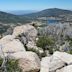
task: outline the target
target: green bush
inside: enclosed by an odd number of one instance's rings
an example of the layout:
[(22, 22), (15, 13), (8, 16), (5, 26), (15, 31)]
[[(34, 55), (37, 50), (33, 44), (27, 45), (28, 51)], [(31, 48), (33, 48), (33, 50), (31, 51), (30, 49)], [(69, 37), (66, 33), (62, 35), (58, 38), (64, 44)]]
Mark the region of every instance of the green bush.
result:
[(66, 36), (65, 40), (68, 41), (72, 41), (72, 37), (71, 39), (69, 36)]
[(39, 39), (36, 43), (37, 46), (40, 47), (45, 51), (45, 50), (49, 50), (49, 53), (52, 54), (53, 53), (53, 49), (54, 43), (55, 43), (53, 38), (51, 37), (46, 36), (43, 36), (39, 37)]
[[(9, 59), (6, 63), (6, 66), (7, 72), (22, 72), (18, 65), (18, 60), (11, 59), (13, 60)], [(0, 58), (0, 67), (1, 67), (3, 61), (4, 60)], [(0, 72), (4, 72), (4, 68), (0, 68), (0, 71)]]
[(39, 39), (36, 43), (37, 46), (43, 48), (44, 51), (46, 47), (47, 46), (52, 46), (54, 43), (54, 39), (50, 37), (44, 36), (40, 37), (39, 38)]
[(69, 53), (72, 54), (72, 50), (71, 49)]

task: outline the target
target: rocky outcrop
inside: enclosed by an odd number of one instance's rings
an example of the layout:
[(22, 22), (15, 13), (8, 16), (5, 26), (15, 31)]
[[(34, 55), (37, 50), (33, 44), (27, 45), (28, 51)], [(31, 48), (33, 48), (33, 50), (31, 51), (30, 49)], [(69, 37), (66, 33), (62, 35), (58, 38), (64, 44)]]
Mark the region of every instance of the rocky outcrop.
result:
[[(72, 71), (71, 68), (72, 66), (69, 65), (72, 65), (72, 55), (69, 54), (64, 52), (57, 52), (59, 51), (55, 52), (52, 56), (48, 57), (46, 57), (42, 58), (41, 64), (41, 68), (40, 72), (45, 72), (43, 71), (48, 72), (71, 72)], [(59, 69), (61, 70), (58, 70)]]
[(28, 24), (24, 25), (15, 27), (12, 35), (16, 37), (22, 34), (29, 40), (27, 41), (35, 40), (35, 39), (37, 35), (37, 30), (31, 25)]
[[(0, 51), (0, 57), (5, 58), (3, 57), (8, 57), (10, 59), (20, 60), (17, 62), (19, 62), (19, 66), (22, 70), (24, 72), (38, 72), (40, 69), (40, 60), (37, 54), (33, 52), (28, 51), (28, 52), (25, 50), (24, 45), (27, 45), (28, 48), (34, 48), (35, 47), (36, 48), (37, 47), (35, 43), (36, 38), (37, 34), (37, 31), (33, 26), (29, 25), (22, 25), (24, 26), (19, 26), (15, 28), (12, 35), (8, 35), (4, 37), (0, 40), (0, 48), (1, 46)], [(1, 52), (2, 50), (2, 54)]]
[[(53, 53), (55, 54), (51, 55), (48, 54), (49, 52), (50, 51), (46, 50), (45, 51), (46, 54), (47, 52), (47, 56), (42, 58), (40, 57), (40, 59), (39, 59), (39, 56), (37, 54), (39, 53), (40, 56), (42, 56), (40, 54), (44, 54), (44, 53), (43, 49), (36, 46), (36, 40), (37, 40), (39, 39), (35, 37), (37, 37), (37, 31), (33, 26), (26, 24), (28, 25), (24, 25), (15, 27), (15, 28), (12, 35), (8, 35), (4, 37), (1, 39), (0, 40), (0, 57), (4, 58), (5, 57), (9, 57), (7, 58), (18, 60), (19, 66), (22, 70), (24, 72), (72, 72), (72, 55), (64, 52), (61, 52), (57, 51)], [(61, 28), (57, 26), (55, 28), (54, 26), (52, 27), (48, 28), (50, 27), (47, 28), (53, 30), (51, 31), (49, 30), (48, 31), (50, 32), (47, 32), (54, 35), (58, 35), (61, 34), (63, 27), (61, 30)], [(62, 49), (60, 51), (64, 50), (63, 51), (66, 49), (66, 46), (68, 50), (69, 42), (66, 42), (66, 43), (58, 48)], [(24, 50), (27, 48), (29, 51)], [(57, 29), (57, 34), (56, 32)], [(53, 31), (54, 31), (53, 33), (52, 31)]]
[[(44, 72), (45, 71), (46, 72), (50, 72), (54, 71), (59, 68), (63, 67), (65, 64), (65, 63), (58, 58), (53, 56), (52, 56), (50, 57), (46, 57), (42, 59), (41, 64), (42, 68), (41, 66), (41, 71), (39, 72)], [(43, 70), (44, 71), (42, 71), (42, 70)]]
[[(14, 28), (13, 33), (12, 35), (8, 35), (4, 37), (0, 41), (1, 46), (3, 46), (5, 52), (5, 50), (8, 49), (8, 51), (10, 51), (10, 49), (14, 49), (14, 46), (17, 49), (23, 48), (24, 49), (23, 45), (26, 46), (26, 48), (31, 48), (31, 49), (34, 48), (37, 50), (39, 48), (36, 46), (35, 41), (36, 40), (36, 36), (37, 36), (37, 31), (34, 26), (27, 24), (26, 25), (18, 26)], [(16, 45), (21, 45), (16, 47)], [(6, 48), (6, 47), (8, 47)], [(15, 43), (15, 44), (14, 44)], [(21, 46), (21, 47), (20, 46)], [(5, 47), (5, 48), (4, 47)], [(37, 48), (37, 49), (36, 49)]]
[(31, 25), (28, 24), (24, 25), (15, 27), (12, 35), (16, 38), (17, 38), (26, 46), (28, 47), (26, 48), (36, 48), (36, 43), (35, 43), (37, 35), (37, 30), (35, 29), (36, 28)]
[(35, 51), (39, 51), (40, 54), (43, 53), (43, 50), (38, 48), (36, 45), (37, 35), (38, 32), (37, 31), (34, 26), (28, 24), (24, 25), (15, 27), (14, 31), (13, 32), (12, 36), (20, 40), (23, 44), (24, 45), (26, 46), (27, 50), (33, 49)]

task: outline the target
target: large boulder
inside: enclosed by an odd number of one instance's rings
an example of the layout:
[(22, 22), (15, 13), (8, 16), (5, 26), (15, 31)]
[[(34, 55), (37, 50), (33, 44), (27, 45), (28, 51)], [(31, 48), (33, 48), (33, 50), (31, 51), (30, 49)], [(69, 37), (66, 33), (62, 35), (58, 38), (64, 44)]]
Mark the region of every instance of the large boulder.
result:
[(14, 39), (15, 38), (11, 35), (8, 35), (4, 36), (4, 37), (0, 39), (0, 44), (4, 44), (8, 43)]
[(10, 37), (9, 34), (7, 38), (7, 36), (1, 39), (0, 42), (0, 56), (3, 57), (3, 52), (5, 55), (6, 56), (11, 53), (20, 52), (25, 52), (25, 49), (22, 43), (17, 39), (13, 39), (11, 35)]
[(28, 46), (25, 48), (35, 48), (36, 47), (36, 43), (35, 43), (37, 35), (37, 31), (34, 26), (28, 24), (24, 25), (15, 27), (12, 35), (14, 35), (12, 36), (18, 39), (26, 46)]
[(68, 65), (70, 66), (63, 67), (62, 69), (55, 71), (58, 72), (72, 72), (72, 65)]
[(54, 71), (59, 68), (63, 68), (61, 67), (65, 66), (65, 63), (61, 60), (58, 58), (54, 56), (52, 56), (51, 59), (49, 67), (49, 71)]
[(34, 27), (34, 26), (28, 24), (24, 25), (15, 27), (12, 35), (16, 37), (22, 34), (29, 40), (27, 41), (31, 40), (35, 40), (35, 39), (37, 35), (37, 31)]
[(13, 40), (10, 42), (1, 46), (3, 46), (3, 52), (5, 53), (9, 53), (7, 52), (12, 53), (13, 53), (21, 51), (25, 51), (25, 49), (22, 43), (17, 39)]
[(48, 72), (53, 72), (57, 69), (62, 67), (66, 64), (58, 58), (54, 56), (50, 56), (52, 57), (44, 57), (41, 62), (41, 71), (39, 72), (45, 72), (43, 71)]
[[(49, 57), (44, 57), (44, 58), (43, 57), (41, 62), (41, 69), (40, 72), (44, 72), (45, 71), (45, 72), (56, 72), (56, 70), (57, 70), (57, 72), (72, 72), (72, 70), (71, 70), (72, 69), (71, 67), (72, 67), (72, 66), (70, 66), (69, 67), (67, 66), (67, 70), (66, 67), (65, 67), (66, 65), (72, 65), (72, 55), (69, 54), (64, 52), (59, 52), (59, 51), (57, 51), (53, 55)], [(57, 69), (61, 69), (61, 70), (57, 70)], [(64, 68), (63, 68), (64, 67)], [(70, 68), (71, 68), (71, 69)]]
[(72, 55), (65, 52), (62, 52), (56, 51), (53, 55), (61, 60), (67, 64), (71, 64), (72, 62)]
[(25, 52), (19, 52), (11, 54), (10, 55), (11, 58), (15, 59), (19, 59), (19, 65), (23, 72), (38, 72), (40, 68), (40, 60), (38, 56), (36, 56), (38, 55), (33, 52), (27, 51), (29, 52), (23, 53)]

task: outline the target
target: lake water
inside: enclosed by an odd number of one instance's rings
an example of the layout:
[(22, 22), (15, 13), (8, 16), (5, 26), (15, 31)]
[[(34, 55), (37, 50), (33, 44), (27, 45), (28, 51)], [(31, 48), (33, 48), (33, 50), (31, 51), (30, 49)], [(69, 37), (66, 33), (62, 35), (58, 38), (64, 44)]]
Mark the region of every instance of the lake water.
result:
[(59, 20), (48, 19), (47, 22), (49, 24), (55, 24), (59, 23)]

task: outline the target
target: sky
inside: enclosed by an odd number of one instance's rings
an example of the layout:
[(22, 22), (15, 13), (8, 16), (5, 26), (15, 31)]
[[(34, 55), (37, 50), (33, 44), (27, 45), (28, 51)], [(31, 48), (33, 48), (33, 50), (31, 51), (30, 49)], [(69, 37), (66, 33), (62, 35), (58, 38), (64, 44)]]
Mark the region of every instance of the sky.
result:
[(72, 9), (72, 0), (0, 0), (0, 10), (4, 11), (5, 9), (5, 11), (8, 10), (41, 10), (51, 8), (57, 8), (68, 9)]

